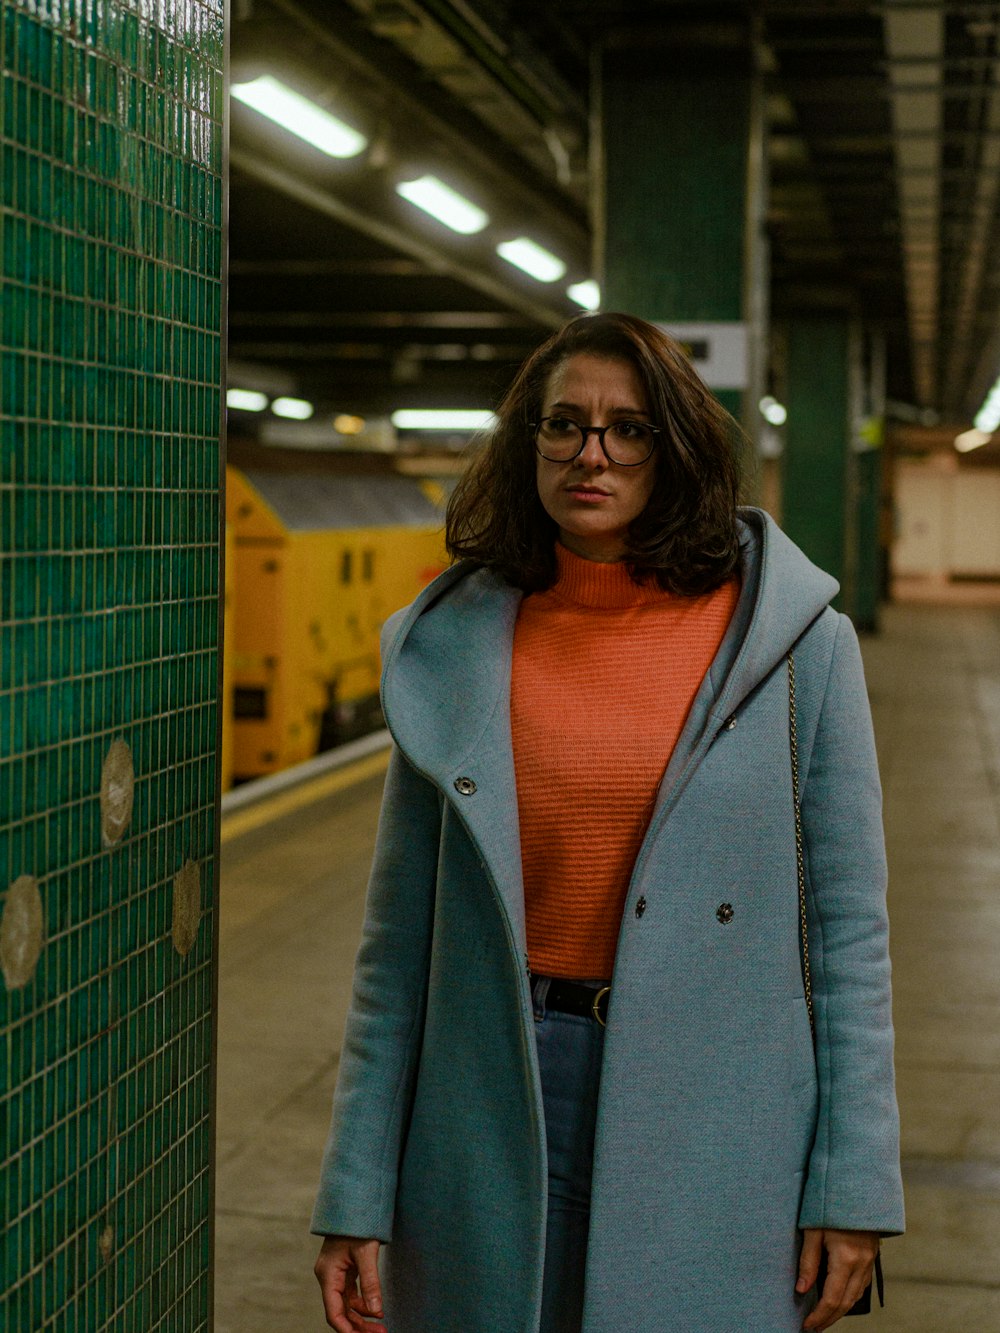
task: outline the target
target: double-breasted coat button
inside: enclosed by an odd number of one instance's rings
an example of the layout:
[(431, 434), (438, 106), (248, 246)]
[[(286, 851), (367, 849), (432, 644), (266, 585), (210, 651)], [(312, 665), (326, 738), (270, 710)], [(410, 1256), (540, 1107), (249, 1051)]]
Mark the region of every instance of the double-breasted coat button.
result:
[(646, 910), (647, 903), (644, 896), (640, 896), (636, 902), (635, 907), (635, 914), (637, 918), (641, 918)]
[(716, 915), (719, 922), (724, 925), (731, 923), (735, 915), (733, 906), (730, 903), (724, 902), (717, 908)]
[(470, 778), (465, 775), (456, 779), (453, 784), (456, 790), (461, 794), (467, 796), (474, 794), (477, 789), (476, 783)]

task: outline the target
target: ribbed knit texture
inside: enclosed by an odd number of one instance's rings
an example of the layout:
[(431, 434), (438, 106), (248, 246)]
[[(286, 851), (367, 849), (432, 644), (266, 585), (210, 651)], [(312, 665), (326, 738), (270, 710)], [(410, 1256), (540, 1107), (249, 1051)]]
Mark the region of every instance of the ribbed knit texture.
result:
[(523, 598), (514, 637), (511, 713), (524, 880), (529, 961), (533, 971), (561, 977), (604, 979), (611, 978), (624, 896), (665, 769), (700, 684), (720, 644), (736, 604), (739, 589), (736, 580), (707, 595), (687, 599), (632, 582), (624, 563), (592, 563), (557, 545), (558, 579), (552, 589)]

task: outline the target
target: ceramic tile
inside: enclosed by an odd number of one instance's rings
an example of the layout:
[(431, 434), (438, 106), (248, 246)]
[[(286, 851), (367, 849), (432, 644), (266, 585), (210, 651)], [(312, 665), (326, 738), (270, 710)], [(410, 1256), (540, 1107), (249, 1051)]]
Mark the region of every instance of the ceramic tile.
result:
[[(157, 1328), (163, 1307), (186, 1333), (207, 1327), (214, 822), (220, 385), (222, 0), (25, 3), (0, 0), (0, 173), (5, 191), (0, 226), (0, 755), (0, 891), (6, 911), (19, 876), (36, 881), (45, 931), (36, 966), (16, 989), (0, 984), (0, 1029), (11, 1075), (0, 1096), (0, 1160), (8, 1234), (0, 1326), (14, 1330)], [(170, 937), (173, 878), (189, 858), (201, 865), (204, 920), (191, 953), (181, 959)], [(114, 740), (129, 747), (132, 769), (104, 782), (134, 791), (131, 812), (117, 841), (102, 841), (101, 772)]]

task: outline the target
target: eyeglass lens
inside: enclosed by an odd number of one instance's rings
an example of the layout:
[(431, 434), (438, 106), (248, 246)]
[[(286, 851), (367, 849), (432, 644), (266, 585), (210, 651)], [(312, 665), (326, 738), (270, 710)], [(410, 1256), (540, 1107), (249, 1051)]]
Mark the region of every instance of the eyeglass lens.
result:
[[(587, 427), (587, 434), (597, 434), (608, 457), (613, 462), (627, 466), (644, 462), (653, 449), (654, 432), (647, 424), (631, 421), (620, 421), (603, 428)], [(542, 456), (552, 461), (569, 461), (582, 451), (584, 444), (584, 427), (570, 418), (550, 417), (539, 422), (536, 432), (536, 444)]]

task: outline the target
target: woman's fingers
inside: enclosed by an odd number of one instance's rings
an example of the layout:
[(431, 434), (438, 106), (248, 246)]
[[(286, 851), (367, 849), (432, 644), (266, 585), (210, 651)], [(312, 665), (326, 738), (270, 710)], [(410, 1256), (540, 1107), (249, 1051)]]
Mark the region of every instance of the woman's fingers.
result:
[(370, 1333), (385, 1333), (385, 1325), (381, 1322), (374, 1322), (368, 1317), (369, 1313), (367, 1303), (359, 1292), (355, 1290), (350, 1294), (350, 1314), (355, 1328), (363, 1329)]
[(382, 1316), (382, 1297), (377, 1265), (379, 1240), (369, 1240), (358, 1244), (351, 1254), (357, 1268), (360, 1291), (364, 1306), (363, 1313), (379, 1318)]
[(829, 1269), (818, 1304), (803, 1324), (803, 1329), (820, 1333), (839, 1320), (859, 1299), (871, 1279), (873, 1263), (878, 1250), (878, 1239), (875, 1233), (843, 1231), (828, 1229), (818, 1234), (829, 1255)]
[[(382, 1314), (380, 1285), (377, 1270), (378, 1241), (331, 1236), (324, 1240), (314, 1271), (321, 1288), (327, 1322), (337, 1333), (386, 1333), (385, 1325), (365, 1318), (370, 1315), (380, 1320)], [(356, 1290), (358, 1282), (361, 1286), (360, 1296)]]
[(338, 1333), (356, 1333), (356, 1327), (348, 1311), (347, 1296), (349, 1285), (353, 1285), (353, 1274), (330, 1264), (323, 1264), (323, 1255), (317, 1263), (314, 1270), (320, 1284), (327, 1324)]
[(339, 1291), (329, 1283), (324, 1283), (321, 1278), (321, 1287), (327, 1324), (338, 1333), (356, 1333), (357, 1326), (347, 1308), (343, 1293)]
[(351, 1312), (352, 1333), (387, 1333), (386, 1325), (379, 1321), (374, 1321), (369, 1319), (358, 1313)]
[(804, 1330), (825, 1330), (844, 1314), (851, 1305), (846, 1302), (847, 1276), (842, 1270), (836, 1270), (831, 1266), (822, 1290), (818, 1304), (803, 1324)]
[(806, 1292), (813, 1286), (818, 1273), (822, 1250), (822, 1229), (809, 1228), (804, 1230), (798, 1270), (798, 1278), (795, 1290), (801, 1294)]

